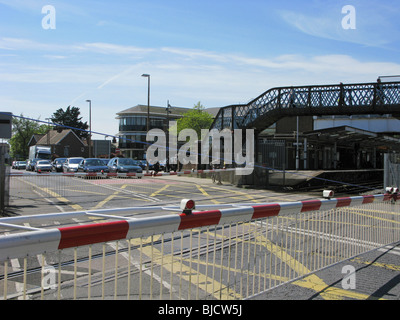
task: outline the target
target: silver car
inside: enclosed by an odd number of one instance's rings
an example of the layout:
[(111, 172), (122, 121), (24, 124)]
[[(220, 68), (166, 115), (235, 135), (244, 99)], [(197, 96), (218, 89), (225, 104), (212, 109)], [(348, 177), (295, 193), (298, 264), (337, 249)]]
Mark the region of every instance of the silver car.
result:
[(38, 160), (35, 165), (35, 171), (38, 172), (38, 173), (47, 171), (50, 172), (52, 171), (52, 165), (50, 161), (48, 160)]
[(64, 173), (73, 172), (77, 172), (78, 168), (79, 165), (82, 160), (84, 160), (84, 158), (78, 157), (73, 157), (71, 158), (67, 158), (63, 165), (63, 171)]

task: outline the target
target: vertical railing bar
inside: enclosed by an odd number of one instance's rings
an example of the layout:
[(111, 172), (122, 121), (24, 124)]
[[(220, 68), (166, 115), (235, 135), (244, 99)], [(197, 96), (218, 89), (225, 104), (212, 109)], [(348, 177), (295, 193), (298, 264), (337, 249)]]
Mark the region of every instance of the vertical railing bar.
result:
[(182, 297), (182, 275), (183, 257), (183, 231), (181, 231), (181, 245), (180, 250), (181, 248), (180, 257), (180, 271), (179, 288), (179, 299), (183, 298)]
[(228, 247), (228, 259), (227, 264), (228, 262), (227, 275), (227, 297), (229, 297), (230, 293), (230, 273), (231, 273), (230, 269), (231, 257), (232, 233), (232, 224), (230, 224), (229, 227), (229, 233), (228, 238), (229, 236)]
[(220, 273), (220, 293), (219, 291), (220, 300), (222, 299), (223, 283), (223, 260), (224, 242), (225, 238), (224, 229), (224, 225), (222, 225), (221, 232), (221, 256)]
[(173, 284), (173, 277), (174, 269), (173, 271), (174, 261), (174, 231), (171, 235), (171, 263), (170, 280), (171, 285), (170, 294), (170, 300), (172, 300)]
[(75, 246), (74, 251), (74, 283), (73, 296), (73, 300), (76, 300), (77, 282), (77, 249)]
[(92, 245), (89, 245), (89, 251), (88, 258), (89, 262), (88, 271), (89, 272), (88, 277), (88, 300), (92, 299), (91, 298), (91, 266), (92, 250)]
[[(342, 209), (334, 209), (339, 216), (339, 228), (340, 232), (339, 234), (340, 238), (339, 239), (344, 237), (345, 233), (344, 230), (345, 226), (344, 221), (344, 214)], [(339, 241), (338, 244), (339, 250), (339, 254), (338, 254), (340, 258), (344, 258), (344, 241)]]
[[(287, 231), (285, 231), (285, 251), (288, 252), (288, 238), (289, 228), (288, 230), (289, 224), (288, 222), (289, 220), (287, 216), (284, 216), (285, 223), (285, 227), (282, 229)], [(288, 263), (285, 263), (284, 268), (284, 275), (285, 279), (287, 277)]]
[(23, 300), (26, 300), (27, 281), (27, 257), (24, 257), (23, 261)]
[[(346, 214), (347, 228), (346, 235), (349, 236), (351, 228), (350, 219), (350, 213), (348, 209), (346, 207), (345, 209)], [(349, 258), (351, 257), (350, 250), (351, 250), (351, 246), (350, 241), (347, 241), (347, 252), (346, 257)]]
[[(214, 245), (213, 260), (212, 277), (212, 279), (215, 279), (215, 275), (216, 259), (216, 247), (217, 231), (215, 226), (214, 229)], [(215, 290), (215, 281), (213, 281), (212, 284), (212, 292), (214, 296)]]
[(4, 263), (4, 290), (3, 295), (5, 301), (7, 299), (8, 283), (8, 260), (5, 260)]
[(198, 233), (198, 254), (197, 271), (197, 275), (196, 292), (196, 300), (199, 300), (199, 292), (200, 274), (200, 256), (201, 238), (201, 228), (199, 228)]
[(188, 292), (188, 300), (191, 300), (191, 296), (192, 278), (192, 262), (193, 244), (193, 229), (190, 230), (189, 245), (189, 250), (190, 254), (189, 259), (189, 275)]
[(362, 233), (362, 214), (361, 216), (362, 211), (360, 207), (358, 207), (355, 213), (356, 213), (357, 227), (357, 235), (359, 240), (359, 244), (357, 247), (356, 253), (357, 255), (361, 254), (364, 250), (362, 244), (363, 240)]
[(339, 237), (338, 228), (338, 220), (337, 222), (338, 216), (336, 210), (332, 209), (330, 211), (332, 215), (333, 226), (332, 228), (333, 238), (332, 257), (332, 263), (337, 263), (335, 262), (339, 260), (335, 257), (338, 257), (337, 253), (338, 251), (338, 242)]
[(58, 250), (58, 278), (57, 295), (57, 299), (60, 300), (61, 298), (61, 250)]
[(150, 274), (151, 272), (150, 279), (150, 300), (153, 300), (153, 289), (154, 271), (154, 237), (152, 234), (150, 238), (151, 246), (151, 253), (150, 270)]
[(317, 221), (317, 214), (313, 214), (312, 221), (312, 225), (311, 227), (313, 232), (312, 241), (312, 260), (310, 265), (314, 266), (309, 270), (314, 271), (316, 270), (317, 250), (317, 247), (318, 237), (316, 229)]
[[(210, 230), (209, 226), (207, 226), (207, 230), (206, 232), (207, 236), (206, 241), (206, 267), (205, 274), (206, 278), (208, 278), (208, 274), (209, 256), (209, 238)], [(206, 279), (205, 284), (205, 298), (207, 298), (207, 288), (208, 282)]]
[(258, 224), (258, 220), (255, 220), (254, 223), (254, 247), (253, 264), (253, 276), (252, 291), (252, 295), (256, 294), (255, 293), (255, 285), (256, 267), (256, 263), (257, 245), (257, 239), (258, 233), (257, 235)]
[(306, 224), (306, 213), (302, 214), (303, 225), (302, 232), (303, 243), (302, 256), (302, 261), (303, 269), (302, 274), (304, 275), (306, 272), (305, 252), (306, 248), (307, 233)]
[[(288, 221), (287, 232), (290, 237), (290, 242), (289, 247), (290, 255), (289, 262), (292, 267), (293, 265), (292, 260), (294, 259), (295, 255), (295, 246), (293, 246), (293, 240), (296, 231), (294, 227), (290, 227), (289, 229), (289, 221), (293, 219), (288, 217), (287, 216)], [(288, 276), (290, 280), (294, 274), (295, 276), (295, 269), (291, 267), (289, 267), (288, 270)]]
[(240, 272), (241, 270), (240, 279), (240, 296), (243, 297), (243, 285), (244, 261), (244, 251), (245, 233), (245, 223), (242, 223), (242, 230), (241, 253), (241, 261)]
[(249, 295), (250, 279), (250, 264), (251, 240), (251, 235), (253, 223), (252, 225), (251, 220), (249, 224), (248, 241), (247, 260), (247, 274), (246, 297), (250, 296)]
[(263, 221), (261, 218), (260, 223), (259, 242), (259, 251), (257, 256), (258, 258), (258, 293), (262, 292), (261, 291), (261, 281), (262, 271), (261, 273), (262, 267), (262, 257), (261, 259), (262, 252), (262, 248), (263, 226)]
[[(162, 294), (163, 282), (163, 278), (164, 260), (164, 232), (161, 236), (161, 257), (160, 274), (160, 300), (162, 300), (163, 292)], [(171, 284), (171, 289), (172, 287), (172, 282)]]
[(351, 247), (352, 248), (350, 256), (352, 257), (354, 256), (356, 251), (356, 247), (358, 243), (356, 233), (356, 215), (353, 210), (349, 210), (352, 217), (351, 232), (351, 238), (354, 239), (353, 243)]
[(139, 261), (140, 259), (139, 268), (139, 300), (142, 300), (142, 281), (143, 257), (143, 239), (144, 238), (140, 237), (140, 249), (139, 256), (140, 254)]
[(40, 288), (41, 286), (41, 300), (44, 300), (44, 283), (43, 283), (45, 267), (44, 268), (45, 263), (44, 254), (39, 255), (41, 256), (41, 280), (40, 284), (41, 282)]
[(106, 245), (104, 242), (102, 245), (102, 300), (106, 299), (105, 298), (105, 265), (106, 249)]
[(119, 241), (116, 241), (115, 256), (115, 262), (114, 279), (115, 283), (114, 284), (114, 300), (117, 300), (118, 281), (118, 264), (119, 246)]
[(267, 265), (268, 241), (268, 223), (269, 219), (267, 217), (265, 220), (264, 218), (265, 224), (265, 241), (264, 258), (264, 291), (267, 290), (267, 286), (266, 282), (267, 280)]
[(273, 254), (272, 249), (273, 236), (274, 226), (274, 222), (275, 218), (271, 218), (271, 231), (270, 233), (271, 237), (270, 241), (271, 245), (270, 256), (269, 270), (270, 270), (269, 284), (269, 288), (273, 287), (272, 286), (272, 258)]
[(323, 258), (323, 262), (322, 267), (324, 267), (327, 265), (327, 261), (329, 250), (327, 250), (329, 247), (328, 225), (329, 221), (328, 218), (328, 214), (324, 212), (322, 215), (323, 223), (323, 232), (322, 236), (324, 240), (323, 243), (324, 253)]
[(127, 240), (128, 246), (128, 268), (127, 293), (127, 300), (130, 300), (131, 281), (131, 267), (132, 263), (131, 250), (131, 239), (129, 239)]

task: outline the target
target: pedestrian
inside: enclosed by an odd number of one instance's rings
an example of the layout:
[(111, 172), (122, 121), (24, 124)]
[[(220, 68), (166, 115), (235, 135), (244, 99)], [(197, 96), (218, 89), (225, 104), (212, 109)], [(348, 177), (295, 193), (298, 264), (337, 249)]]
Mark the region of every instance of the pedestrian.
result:
[(158, 161), (157, 161), (154, 166), (154, 169), (153, 176), (156, 176), (158, 173), (160, 169), (160, 165)]

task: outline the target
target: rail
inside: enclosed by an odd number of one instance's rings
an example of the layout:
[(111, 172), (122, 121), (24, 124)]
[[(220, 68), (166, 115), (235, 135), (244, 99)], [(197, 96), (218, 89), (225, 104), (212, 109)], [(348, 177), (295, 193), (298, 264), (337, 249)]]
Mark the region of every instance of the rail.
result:
[[(5, 232), (0, 238), (0, 280), (3, 299), (170, 299), (247, 299), (285, 283), (298, 280), (318, 270), (368, 251), (384, 247), (400, 240), (400, 211), (397, 202), (397, 194), (388, 194), (281, 203), (248, 204), (196, 206), (193, 201), (183, 201), (179, 206), (114, 209), (4, 218), (0, 219), (0, 226)], [(128, 217), (133, 212), (149, 212), (140, 218)]]

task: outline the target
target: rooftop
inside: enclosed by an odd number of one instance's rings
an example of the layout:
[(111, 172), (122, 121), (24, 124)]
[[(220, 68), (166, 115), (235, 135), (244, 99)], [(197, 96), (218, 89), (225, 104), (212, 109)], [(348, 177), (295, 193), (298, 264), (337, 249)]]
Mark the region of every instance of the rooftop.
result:
[[(138, 114), (142, 113), (147, 115), (147, 105), (138, 105), (133, 107), (132, 107), (117, 113), (117, 119), (122, 116), (124, 116), (132, 114)], [(170, 110), (170, 116), (175, 116), (177, 117), (181, 116), (192, 109), (193, 108), (189, 108), (177, 107), (171, 106), (169, 110)], [(150, 106), (149, 112), (153, 115), (158, 115), (165, 116), (166, 114), (166, 107), (154, 106)], [(209, 109), (205, 109), (205, 111), (212, 115), (214, 117), (216, 116), (220, 108), (207, 108)]]

